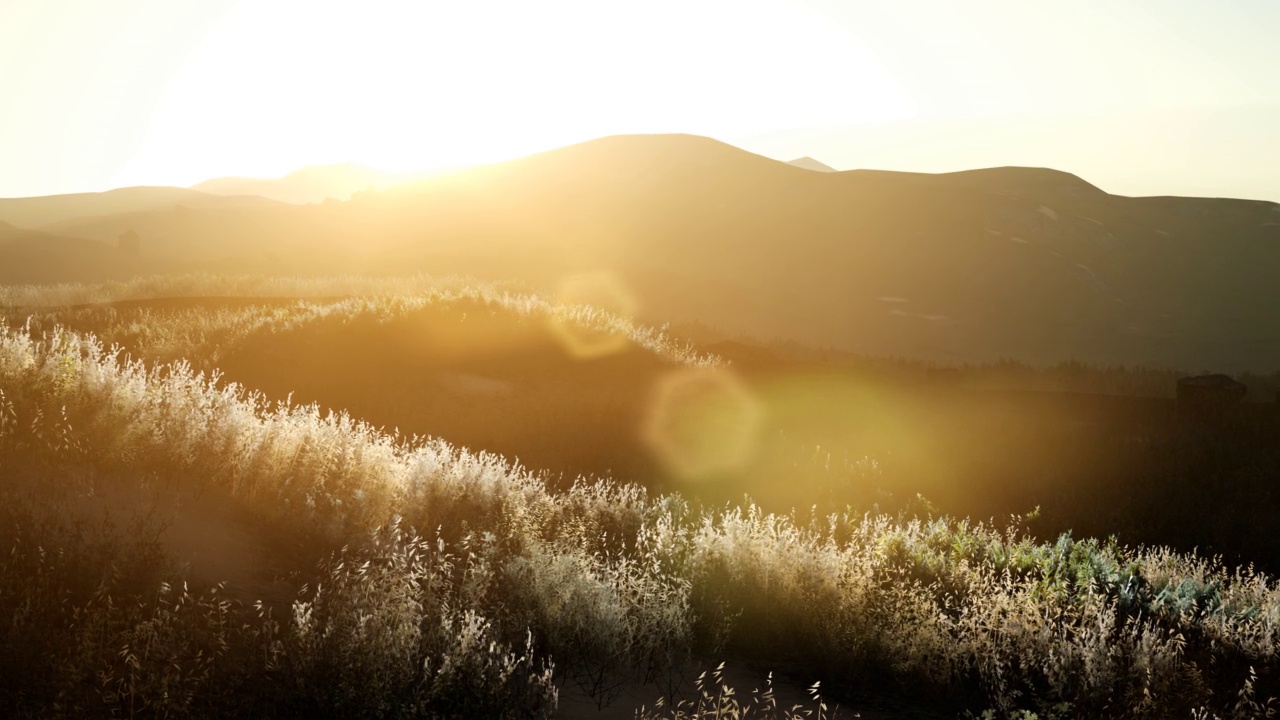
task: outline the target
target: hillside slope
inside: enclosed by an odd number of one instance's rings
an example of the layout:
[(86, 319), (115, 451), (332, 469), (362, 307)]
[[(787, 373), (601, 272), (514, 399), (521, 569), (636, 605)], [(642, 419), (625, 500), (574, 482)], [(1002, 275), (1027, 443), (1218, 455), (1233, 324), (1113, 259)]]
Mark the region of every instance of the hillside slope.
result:
[(791, 165), (819, 172), (835, 172), (835, 169), (809, 156), (799, 157), (788, 162)]
[(446, 181), (409, 186), (384, 195), (371, 212), (400, 233), (403, 256), (451, 264), (453, 268), (549, 281), (558, 274), (592, 266), (614, 267), (654, 317), (692, 319), (763, 337), (944, 360), (975, 360), (1006, 356), (1035, 361), (1081, 360), (1234, 369), (1280, 367), (1280, 338), (1271, 321), (1280, 299), (1272, 278), (1280, 263), (1280, 205), (1252, 201), (1112, 196), (1067, 173), (1029, 168), (1004, 168), (940, 175), (876, 172), (813, 173), (703, 138), (660, 136), (607, 138), (480, 170)]
[(274, 204), (271, 200), (259, 197), (223, 197), (190, 189), (170, 187), (128, 187), (97, 193), (82, 193), (20, 198), (0, 198), (0, 220), (23, 228), (38, 228), (73, 219), (136, 212), (177, 206), (196, 207), (229, 207), (248, 206), (257, 207)]
[(354, 163), (341, 164), (303, 168), (280, 178), (221, 177), (195, 184), (191, 189), (215, 195), (252, 195), (288, 203), (299, 204), (323, 202), (328, 199), (347, 200), (353, 193), (395, 183), (401, 179), (397, 175)]
[(248, 272), (457, 273), (554, 289), (567, 274), (611, 270), (647, 321), (697, 321), (733, 333), (881, 355), (898, 355), (949, 362), (1012, 358), (1033, 362), (1143, 363), (1194, 370), (1267, 371), (1280, 367), (1280, 333), (1273, 320), (1280, 307), (1280, 204), (1253, 201), (1193, 198), (1132, 198), (1111, 195), (1071, 174), (1040, 168), (995, 168), (935, 175), (879, 171), (815, 172), (752, 154), (706, 137), (663, 135), (609, 137), (318, 206), (218, 207), (156, 209), (52, 225), (59, 234), (109, 241), (130, 229), (140, 234), (143, 253), (170, 268)]
[(0, 220), (0, 284), (84, 281), (124, 278), (147, 270), (146, 264), (106, 243), (78, 238), (64, 237), (34, 230), (21, 229)]

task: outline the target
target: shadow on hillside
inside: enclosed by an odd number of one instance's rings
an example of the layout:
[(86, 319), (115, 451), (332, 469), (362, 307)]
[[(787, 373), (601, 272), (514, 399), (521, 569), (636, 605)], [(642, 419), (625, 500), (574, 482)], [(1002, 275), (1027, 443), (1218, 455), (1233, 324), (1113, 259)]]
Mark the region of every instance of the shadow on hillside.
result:
[[(711, 505), (740, 502), (745, 494), (768, 510), (805, 514), (849, 507), (859, 511), (1004, 519), (1042, 509), (1029, 527), (1045, 539), (1063, 532), (1201, 550), (1270, 569), (1280, 567), (1280, 540), (1267, 530), (1280, 505), (1273, 488), (1280, 472), (1280, 423), (1274, 403), (1245, 403), (1209, 419), (1180, 416), (1173, 398), (1173, 375), (1106, 368), (1093, 375), (1071, 367), (1063, 387), (1086, 388), (1096, 377), (1100, 393), (996, 390), (983, 370), (936, 370), (899, 360), (860, 363), (730, 341), (702, 343), (729, 363), (733, 389), (747, 397), (760, 416), (738, 461), (690, 477), (656, 451), (649, 435), (661, 389), (690, 368), (635, 344), (595, 359), (578, 359), (540, 316), (521, 314), (475, 300), (461, 299), (385, 315), (323, 311), (304, 323), (272, 322), (246, 336), (209, 334), (195, 352), (213, 352), (225, 379), (262, 392), (271, 400), (316, 403), (322, 410), (338, 410), (402, 436), (438, 436), (455, 445), (501, 455), (542, 474), (550, 486), (564, 489), (581, 476), (610, 477), (661, 492), (676, 491)], [(104, 332), (103, 323), (181, 326), (190, 321), (180, 313), (256, 312), (254, 306), (293, 317), (291, 299), (195, 298), (122, 303), (57, 319), (81, 331)], [(132, 331), (115, 334), (135, 356), (146, 356)], [(1099, 394), (1132, 388), (1169, 398)], [(1018, 381), (1035, 388), (1054, 387), (1049, 376)], [(726, 443), (723, 431), (702, 434), (702, 444)]]
[(345, 410), (358, 419), (404, 436), (438, 436), (467, 449), (501, 454), (535, 470), (547, 470), (554, 485), (567, 486), (580, 474), (657, 482), (658, 469), (636, 436), (653, 382), (676, 365), (634, 346), (596, 359), (577, 360), (542, 322), (492, 310), (481, 303), (459, 303), (444, 307), (434, 307), (386, 320), (333, 318), (300, 328), (259, 335), (227, 353), (218, 366), (226, 378), (279, 400), (289, 397), (296, 403), (316, 403), (324, 409)]
[(931, 513), (998, 519), (1042, 509), (1030, 527), (1047, 538), (1069, 530), (1080, 536), (1117, 536), (1124, 542), (1165, 543), (1273, 566), (1280, 562), (1280, 539), (1265, 531), (1279, 506), (1272, 488), (1280, 463), (1280, 424), (1274, 404), (1248, 403), (1213, 419), (1180, 417), (1174, 400), (1071, 393), (968, 390), (947, 372), (916, 376), (784, 360), (760, 349), (725, 344), (709, 347), (727, 357), (744, 387), (763, 408), (763, 423), (742, 466), (689, 479), (663, 464), (643, 435), (659, 384), (682, 368), (636, 347), (595, 360), (575, 360), (542, 324), (476, 306), (455, 303), (380, 322), (334, 320), (258, 336), (227, 353), (220, 365), (227, 378), (276, 398), (319, 404), (405, 435), (435, 435), (461, 446), (514, 458), (562, 488), (581, 475), (613, 477), (719, 504), (750, 497), (769, 510), (806, 513), (847, 507), (869, 511)]

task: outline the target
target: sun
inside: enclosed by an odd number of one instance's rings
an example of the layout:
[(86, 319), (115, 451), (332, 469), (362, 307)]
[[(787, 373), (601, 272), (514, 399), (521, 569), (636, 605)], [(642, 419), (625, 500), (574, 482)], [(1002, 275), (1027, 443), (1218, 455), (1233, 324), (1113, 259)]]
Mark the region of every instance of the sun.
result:
[(774, 128), (886, 119), (911, 114), (911, 104), (892, 77), (853, 39), (787, 3), (665, 0), (634, 4), (565, 0), (455, 3), (414, 0), (367, 0), (359, 4), (280, 0), (242, 2), (222, 18), (181, 68), (152, 119), (142, 151), (122, 174), (122, 180), (191, 183), (218, 174), (278, 175), (303, 165), (354, 160), (397, 171), (449, 167), (495, 161), (608, 134), (635, 132), (689, 132), (723, 137)]

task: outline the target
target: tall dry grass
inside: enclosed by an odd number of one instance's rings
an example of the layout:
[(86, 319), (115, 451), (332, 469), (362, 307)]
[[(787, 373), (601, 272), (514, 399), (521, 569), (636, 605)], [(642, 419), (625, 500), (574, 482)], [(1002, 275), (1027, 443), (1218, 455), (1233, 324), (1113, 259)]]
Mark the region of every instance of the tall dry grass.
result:
[[(55, 486), (87, 475), (122, 484), (148, 478), (224, 492), (286, 532), (346, 547), (301, 589), (287, 618), (221, 598), (216, 588), (185, 588), (158, 558), (134, 574), (113, 570), (85, 587), (83, 567), (122, 567), (141, 553), (62, 529), (33, 540), (34, 513), (6, 517), (0, 592), (7, 641), (54, 678), (46, 687), (4, 678), (0, 694), (19, 714), (164, 716), (235, 713), (389, 717), (473, 716), (513, 707), (550, 715), (559, 683), (574, 683), (606, 702), (619, 683), (659, 678), (689, 658), (730, 654), (809, 674), (838, 691), (887, 687), (1005, 716), (1031, 711), (1047, 717), (1262, 717), (1280, 671), (1280, 589), (1273, 577), (1198, 556), (1064, 537), (1053, 543), (1034, 543), (1019, 527), (861, 515), (779, 516), (749, 505), (702, 509), (675, 495), (653, 496), (634, 486), (585, 481), (563, 493), (550, 493), (536, 476), (495, 456), (471, 454), (436, 440), (410, 441), (381, 433), (349, 417), (266, 401), (179, 363), (149, 367), (109, 351), (93, 338), (57, 329), (37, 336), (23, 329), (0, 329), (0, 458), (6, 478), (24, 477)], [(27, 503), (44, 497), (25, 483)], [(5, 487), (17, 508), (19, 487)]]
[[(27, 326), (37, 336), (58, 327), (93, 334), (107, 346), (118, 345), (149, 361), (174, 362), (184, 359), (208, 371), (216, 368), (222, 352), (257, 334), (280, 333), (335, 318), (344, 323), (384, 322), (434, 306), (472, 304), (516, 318), (571, 327), (581, 332), (616, 335), (666, 360), (693, 366), (717, 365), (719, 359), (667, 334), (663, 328), (655, 328), (592, 306), (551, 302), (525, 290), (461, 278), (410, 277), (406, 278), (282, 278), (197, 275), (189, 276), (158, 276), (117, 283), (34, 286), (0, 286), (0, 316), (14, 326)], [(201, 303), (182, 304), (182, 300), (206, 300), (218, 298), (233, 300), (228, 306), (211, 308)], [(122, 308), (115, 302), (165, 300), (156, 307)]]

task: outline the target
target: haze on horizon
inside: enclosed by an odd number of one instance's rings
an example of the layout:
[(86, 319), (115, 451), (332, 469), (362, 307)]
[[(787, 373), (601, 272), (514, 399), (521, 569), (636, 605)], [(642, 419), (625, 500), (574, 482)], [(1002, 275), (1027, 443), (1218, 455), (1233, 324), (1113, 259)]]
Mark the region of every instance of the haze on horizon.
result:
[(1005, 0), (958, 4), (942, 0), (878, 3), (831, 0), (656, 0), (622, 3), (565, 0), (456, 3), (374, 0), (357, 4), (295, 0), (118, 0), (9, 0), (0, 10), (0, 197), (91, 191), (136, 184), (188, 185), (223, 175), (279, 176), (305, 165), (354, 161), (393, 171), (423, 170), (496, 161), (608, 134), (664, 132), (702, 133), (781, 160), (807, 154), (841, 170), (862, 167), (937, 172), (998, 165), (1046, 166), (1073, 172), (1113, 193), (1225, 196), (1280, 200), (1280, 147), (1273, 128), (1280, 126), (1280, 48), (1267, 35), (1280, 24), (1280, 5), (1264, 0), (1173, 5), (1152, 0), (1088, 0), (1053, 9)]

